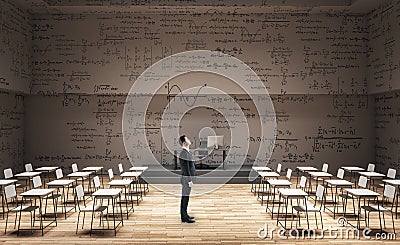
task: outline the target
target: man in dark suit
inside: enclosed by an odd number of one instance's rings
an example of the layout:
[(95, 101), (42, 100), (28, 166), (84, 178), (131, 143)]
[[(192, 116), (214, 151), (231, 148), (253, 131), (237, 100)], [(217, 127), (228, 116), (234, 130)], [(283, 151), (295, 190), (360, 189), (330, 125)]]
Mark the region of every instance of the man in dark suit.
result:
[(187, 210), (191, 189), (193, 185), (193, 181), (195, 176), (195, 165), (193, 159), (192, 153), (190, 152), (189, 147), (191, 143), (189, 139), (185, 135), (181, 135), (178, 142), (182, 145), (182, 150), (179, 157), (181, 169), (181, 175), (182, 194), (180, 211), (181, 217), (182, 222), (191, 223), (195, 223), (194, 217), (188, 215)]

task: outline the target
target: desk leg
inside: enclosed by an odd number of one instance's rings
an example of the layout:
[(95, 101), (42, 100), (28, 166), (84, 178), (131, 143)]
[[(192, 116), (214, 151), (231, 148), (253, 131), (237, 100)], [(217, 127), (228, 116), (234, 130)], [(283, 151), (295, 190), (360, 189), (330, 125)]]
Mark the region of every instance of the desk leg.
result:
[[(275, 199), (276, 191), (276, 187), (274, 186), (273, 194), (272, 207), (271, 214), (272, 212), (272, 217), (273, 219), (274, 211), (274, 207)], [(279, 202), (281, 201), (279, 200), (278, 200)]]
[(305, 207), (306, 213), (307, 225), (309, 231), (309, 223), (308, 210), (307, 203), (307, 199), (305, 196), (304, 200), (305, 202)]
[(288, 199), (286, 196), (285, 201), (285, 225), (284, 229), (286, 230), (287, 225), (287, 221), (288, 209)]
[(5, 202), (4, 197), (5, 199), (5, 194), (2, 186), (0, 186), (1, 194), (2, 210), (2, 219), (4, 219), (5, 207)]
[(42, 236), (44, 235), (43, 228), (43, 220), (42, 205), (42, 200), (43, 199), (39, 198), (39, 208), (40, 224), (40, 228), (42, 232)]
[(54, 216), (54, 220), (57, 227), (57, 208), (58, 196), (59, 190), (57, 187), (57, 198), (53, 198), (53, 204)]
[[(122, 227), (123, 225), (123, 219), (122, 216), (123, 218), (122, 214), (122, 210), (121, 201), (120, 204), (120, 208), (121, 222)], [(119, 199), (121, 200), (121, 195), (119, 195)]]
[[(91, 236), (93, 228), (94, 212), (95, 214), (94, 209), (94, 208), (96, 204), (96, 197), (93, 197), (93, 208), (91, 217), (91, 221), (90, 236)], [(83, 217), (83, 221), (84, 223), (84, 218), (86, 217)]]
[[(280, 210), (281, 203), (279, 202), (278, 205), (277, 221), (276, 223), (277, 227), (279, 224)], [(281, 199), (281, 193), (279, 196), (279, 200)]]
[(127, 220), (129, 217), (128, 211), (129, 213), (128, 205), (128, 200), (127, 191), (127, 187), (126, 186), (124, 187), (125, 197), (126, 210)]

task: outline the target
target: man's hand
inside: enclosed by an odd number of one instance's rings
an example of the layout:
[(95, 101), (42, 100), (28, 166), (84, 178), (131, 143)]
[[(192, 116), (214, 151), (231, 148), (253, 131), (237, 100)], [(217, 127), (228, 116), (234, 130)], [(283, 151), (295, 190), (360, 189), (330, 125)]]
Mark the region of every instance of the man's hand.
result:
[(189, 187), (191, 187), (193, 186), (193, 182), (191, 180), (189, 183), (188, 181)]

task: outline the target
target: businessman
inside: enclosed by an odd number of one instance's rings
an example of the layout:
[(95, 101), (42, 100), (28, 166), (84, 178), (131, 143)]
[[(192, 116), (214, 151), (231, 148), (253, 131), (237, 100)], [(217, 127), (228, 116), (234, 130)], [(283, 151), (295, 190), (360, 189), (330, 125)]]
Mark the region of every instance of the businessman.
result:
[(189, 150), (189, 147), (191, 144), (190, 140), (184, 135), (179, 137), (179, 142), (182, 147), (182, 150), (180, 154), (179, 158), (181, 169), (181, 178), (182, 192), (180, 212), (182, 222), (189, 223), (195, 223), (194, 217), (188, 215), (187, 211), (188, 201), (189, 203), (189, 198), (195, 175), (195, 166), (193, 161), (193, 157)]

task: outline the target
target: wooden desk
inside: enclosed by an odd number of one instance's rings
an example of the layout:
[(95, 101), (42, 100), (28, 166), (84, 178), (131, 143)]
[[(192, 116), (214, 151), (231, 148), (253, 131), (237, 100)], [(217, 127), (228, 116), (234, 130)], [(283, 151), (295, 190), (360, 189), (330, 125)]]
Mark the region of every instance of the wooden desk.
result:
[(68, 176), (70, 180), (71, 179), (81, 180), (82, 184), (83, 189), (84, 188), (84, 184), (85, 178), (88, 178), (88, 192), (91, 192), (91, 184), (90, 177), (93, 172), (91, 171), (83, 171), (79, 172), (74, 172), (67, 175), (67, 178)]
[[(360, 229), (360, 225), (361, 207), (361, 198), (362, 200), (363, 198), (365, 203), (365, 199), (376, 199), (374, 200), (379, 201), (377, 200), (380, 195), (379, 193), (366, 189), (360, 188), (362, 189), (345, 189), (346, 192), (350, 194), (358, 200), (358, 206), (357, 204), (358, 210), (356, 217), (357, 215), (357, 226), (355, 226), (348, 222), (348, 224), (349, 224), (358, 229)], [(346, 211), (345, 209), (344, 215), (344, 218), (346, 215)], [(346, 202), (345, 208), (346, 209), (347, 204)], [(348, 218), (347, 221), (349, 221)]]
[[(68, 180), (58, 179), (47, 183), (46, 185), (50, 188), (54, 188), (57, 189), (57, 196), (60, 188), (62, 188), (62, 192), (61, 196), (62, 202), (64, 208), (65, 220), (66, 218), (66, 214), (73, 209), (77, 210), (75, 204), (71, 209), (67, 211), (67, 206), (69, 189), (71, 186), (72, 188), (75, 181), (76, 180)], [(65, 188), (67, 188), (66, 194), (65, 192)]]
[(41, 172), (45, 172), (47, 176), (48, 181), (50, 181), (50, 173), (54, 172), (60, 167), (43, 166), (45, 167), (40, 167), (35, 169), (35, 171)]
[(326, 172), (320, 171), (310, 171), (312, 172), (308, 172), (309, 176), (309, 190), (308, 190), (310, 194), (313, 193), (314, 193), (312, 187), (312, 179), (315, 178), (316, 184), (317, 186), (318, 184), (318, 180), (321, 179), (331, 178), (332, 176), (332, 174)]
[(19, 173), (14, 176), (15, 177), (18, 179), (26, 179), (24, 180), (28, 183), (26, 183), (29, 188), (33, 188), (32, 187), (30, 179), (31, 181), (35, 176), (39, 176), (42, 172), (21, 172), (23, 173)]
[[(300, 189), (279, 189), (279, 191), (280, 199), (284, 199), (285, 200), (284, 205), (285, 203), (285, 213), (284, 226), (280, 219), (280, 214), (281, 202), (279, 202), (277, 220), (276, 226), (280, 224), (286, 231), (287, 229), (287, 218), (288, 212), (289, 200), (297, 199), (298, 200), (304, 200), (305, 204), (305, 207), (306, 211), (305, 211), (307, 218), (307, 225), (309, 230), (309, 225), (307, 207), (307, 200), (308, 194), (302, 190)], [(291, 213), (292, 214), (292, 218), (291, 222), (294, 220), (293, 215), (293, 209)]]
[[(271, 195), (267, 195), (267, 197), (266, 212), (270, 211), (273, 219), (274, 213), (274, 208), (276, 192), (276, 188), (291, 188), (289, 187), (293, 184), (289, 181), (284, 179), (267, 179), (266, 181), (269, 186), (269, 188), (268, 188), (271, 194), (271, 188), (273, 188), (272, 199), (272, 207), (273, 208), (269, 209), (269, 196)], [(280, 201), (279, 199), (278, 201)]]
[[(306, 175), (308, 175), (308, 173), (313, 171), (317, 171), (319, 170), (315, 167), (309, 166), (298, 166), (296, 169), (297, 171), (302, 173)], [(296, 187), (298, 187), (300, 174), (298, 172), (296, 182)]]
[(357, 172), (361, 175), (366, 177), (370, 180), (368, 185), (369, 187), (371, 186), (374, 179), (377, 178), (384, 178), (385, 176), (386, 175), (377, 172), (363, 171), (361, 172)]
[(341, 167), (345, 172), (349, 172), (350, 174), (350, 183), (353, 179), (353, 174), (357, 172), (364, 171), (365, 171), (365, 169), (357, 166), (343, 166), (345, 167)]
[[(324, 179), (325, 185), (325, 190), (329, 190), (327, 189), (330, 188), (332, 196), (333, 210), (331, 210), (327, 207), (325, 206), (328, 206), (326, 201), (325, 204), (324, 209), (326, 209), (334, 214), (334, 219), (336, 216), (336, 215), (338, 208), (338, 191), (339, 187), (340, 189), (343, 194), (343, 188), (349, 188), (353, 187), (354, 183), (351, 182), (346, 180), (340, 179)], [(333, 188), (335, 188), (335, 192), (333, 192)], [(328, 194), (327, 191), (324, 193)], [(327, 200), (327, 198), (325, 197), (326, 199), (324, 200)], [(343, 212), (345, 211), (343, 210), (342, 210)]]
[(135, 181), (133, 182), (132, 183), (134, 187), (135, 188), (133, 188), (137, 194), (137, 205), (139, 205), (139, 199), (142, 200), (143, 200), (141, 183), (140, 183), (139, 179), (140, 175), (144, 172), (135, 171), (137, 172), (125, 172), (120, 175), (123, 179), (132, 179)]
[(101, 178), (101, 182), (103, 186), (104, 184), (104, 183), (102, 171), (104, 167), (100, 166), (88, 166), (90, 167), (86, 167), (81, 170), (85, 172), (87, 172), (85, 171), (91, 172), (94, 174), (100, 173)]
[[(259, 172), (267, 171), (271, 171), (272, 169), (268, 167), (264, 166), (264, 167), (259, 166), (255, 166), (251, 168), (253, 169), (251, 170), (253, 170), (258, 173)], [(256, 191), (257, 187), (256, 189), (257, 184), (253, 182), (255, 182), (257, 181), (257, 177), (254, 181), (252, 181), (251, 186), (251, 192), (253, 192), (255, 196), (257, 189)]]
[(264, 171), (262, 172), (258, 172), (259, 176), (260, 174), (260, 179), (258, 191), (258, 195), (257, 199), (260, 199), (260, 190), (262, 190), (261, 193), (261, 205), (263, 204), (263, 200), (264, 194), (269, 194), (264, 190), (266, 189), (265, 186), (267, 178), (275, 178), (275, 179), (279, 177), (280, 176), (279, 174), (275, 172), (270, 172)]
[[(125, 198), (126, 210), (127, 220), (129, 217), (129, 212), (131, 209), (133, 213), (134, 211), (134, 207), (132, 195), (129, 195), (131, 200), (130, 200), (132, 205), (130, 209), (128, 207), (128, 191), (130, 194), (131, 188), (131, 184), (132, 184), (134, 180), (130, 179), (123, 179), (121, 180), (113, 180), (108, 183), (108, 184), (110, 187), (111, 188), (123, 188), (124, 190)], [(129, 192), (128, 190), (129, 188)]]
[[(44, 229), (51, 225), (53, 223), (55, 223), (57, 227), (57, 218), (55, 198), (53, 200), (54, 218), (51, 222), (46, 225), (43, 224), (43, 220), (42, 203), (44, 197), (48, 196), (54, 192), (56, 190), (52, 189), (31, 189), (31, 190), (24, 192), (19, 195), (23, 197), (23, 201), (21, 203), (20, 214), (18, 226), (18, 235), (20, 230), (41, 230), (42, 232), (42, 237), (44, 233)], [(24, 201), (24, 199), (35, 199), (35, 203), (36, 205), (36, 200), (39, 200), (39, 208), (40, 224), (38, 229), (30, 228), (32, 229), (20, 229), (20, 224), (22, 213), (22, 208)]]
[(115, 208), (118, 201), (117, 199), (121, 200), (121, 195), (122, 189), (99, 189), (92, 194), (93, 200), (93, 205), (96, 205), (96, 201), (99, 199), (106, 199), (111, 200), (112, 210), (113, 222), (114, 226), (113, 229), (109, 228), (103, 228), (93, 229), (93, 226), (94, 212), (92, 212), (92, 216), (90, 234), (91, 234), (93, 230), (114, 230), (114, 234), (116, 235), (116, 232), (119, 225), (123, 225), (123, 219), (121, 202), (119, 202), (121, 221), (120, 219), (117, 223), (116, 220), (116, 215)]

